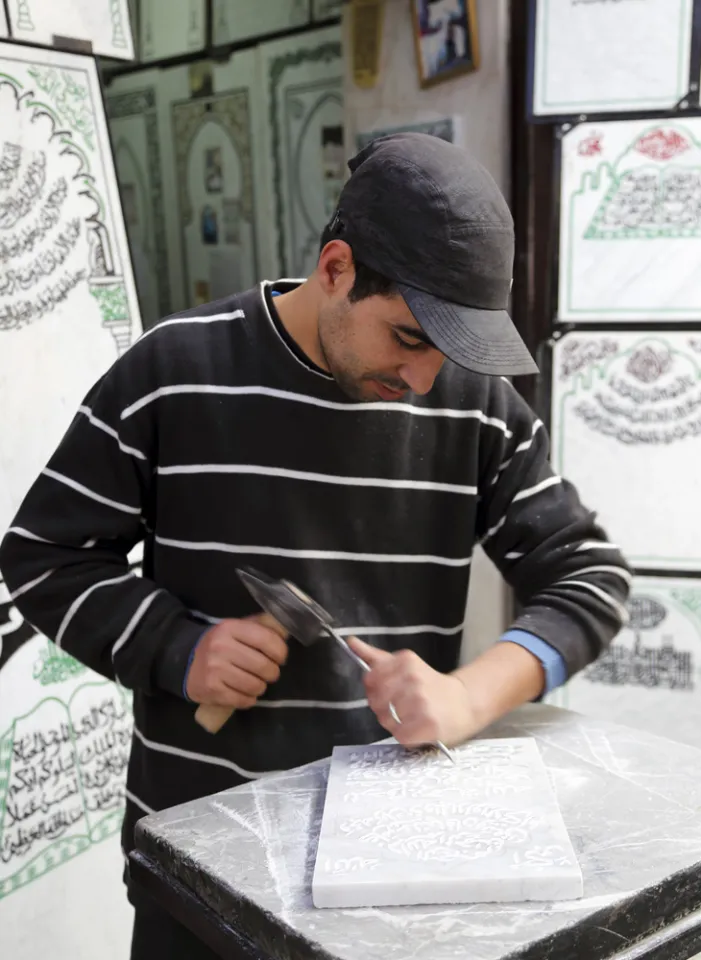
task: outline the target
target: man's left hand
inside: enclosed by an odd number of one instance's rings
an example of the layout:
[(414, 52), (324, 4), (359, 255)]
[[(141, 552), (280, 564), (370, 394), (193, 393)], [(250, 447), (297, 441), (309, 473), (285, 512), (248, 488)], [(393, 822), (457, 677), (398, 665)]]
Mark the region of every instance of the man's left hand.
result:
[[(369, 704), (381, 724), (397, 741), (406, 746), (416, 746), (440, 740), (447, 746), (456, 746), (477, 733), (482, 727), (467, 688), (458, 677), (437, 672), (412, 651), (402, 650), (395, 653), (379, 650), (352, 636), (346, 642), (371, 668), (365, 675), (365, 687)], [(390, 702), (394, 707), (401, 723), (397, 724), (390, 711)]]

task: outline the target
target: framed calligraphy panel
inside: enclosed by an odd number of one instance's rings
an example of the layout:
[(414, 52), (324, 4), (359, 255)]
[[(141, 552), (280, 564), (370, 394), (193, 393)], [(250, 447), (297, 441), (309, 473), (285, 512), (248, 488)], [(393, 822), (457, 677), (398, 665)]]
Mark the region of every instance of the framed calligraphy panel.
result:
[(698, 571), (701, 567), (701, 532), (699, 522), (699, 438), (701, 434), (701, 335), (679, 332), (659, 334), (599, 332), (571, 332), (556, 340), (553, 351), (551, 409), (552, 462), (555, 470), (576, 484), (586, 506), (596, 511), (599, 520), (633, 566), (642, 570)]

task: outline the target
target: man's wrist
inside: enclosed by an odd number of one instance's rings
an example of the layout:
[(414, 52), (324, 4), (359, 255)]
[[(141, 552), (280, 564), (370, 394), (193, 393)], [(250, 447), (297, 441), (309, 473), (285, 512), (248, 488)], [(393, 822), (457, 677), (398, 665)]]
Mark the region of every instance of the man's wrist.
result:
[(450, 679), (454, 681), (460, 692), (460, 699), (456, 701), (446, 699), (446, 703), (450, 702), (453, 724), (456, 732), (448, 746), (456, 745), (470, 740), (489, 724), (488, 704), (483, 698), (480, 692), (473, 689), (472, 674), (466, 667), (462, 667), (448, 675)]
[(199, 643), (210, 628), (193, 620), (185, 620), (179, 625), (177, 630), (161, 651), (154, 668), (154, 680), (157, 687), (161, 690), (172, 695), (190, 702), (186, 690), (187, 678), (194, 654)]
[(543, 668), (544, 674), (544, 685), (538, 699), (565, 683), (568, 678), (568, 669), (563, 657), (555, 648), (539, 637), (528, 631), (518, 628), (512, 628), (501, 636), (500, 641), (519, 645), (539, 659)]
[(493, 703), (481, 677), (481, 665), (479, 659), (454, 671), (451, 676), (460, 683), (465, 693), (467, 737), (473, 736), (475, 732), (484, 729), (497, 718), (493, 716)]

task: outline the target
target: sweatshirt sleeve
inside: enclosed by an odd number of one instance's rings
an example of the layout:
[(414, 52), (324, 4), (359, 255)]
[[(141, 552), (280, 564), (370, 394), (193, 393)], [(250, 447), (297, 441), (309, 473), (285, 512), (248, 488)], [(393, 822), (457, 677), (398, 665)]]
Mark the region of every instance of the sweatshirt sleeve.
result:
[[(27, 622), (81, 662), (106, 677), (119, 680), (124, 686), (149, 692), (163, 686), (158, 676), (166, 663), (173, 693), (182, 697), (181, 683), (191, 650), (202, 632), (202, 624), (195, 621), (180, 601), (147, 578), (130, 571), (127, 554), (142, 540), (155, 506), (158, 432), (155, 421), (157, 402), (138, 409), (139, 400), (159, 387), (153, 340), (146, 333), (91, 389), (51, 458), (29, 490), (0, 546), (0, 567), (14, 603)], [(130, 407), (135, 414), (123, 418), (123, 412)]]
[(520, 608), (511, 630), (537, 636), (561, 655), (569, 678), (598, 658), (629, 619), (626, 606), (633, 574), (617, 546), (609, 541), (594, 512), (584, 506), (574, 485), (555, 473), (549, 461), (549, 439), (545, 427), (513, 387), (502, 378), (496, 378), (490, 388), (489, 416), (482, 432), (478, 534), (484, 550), (513, 589)]

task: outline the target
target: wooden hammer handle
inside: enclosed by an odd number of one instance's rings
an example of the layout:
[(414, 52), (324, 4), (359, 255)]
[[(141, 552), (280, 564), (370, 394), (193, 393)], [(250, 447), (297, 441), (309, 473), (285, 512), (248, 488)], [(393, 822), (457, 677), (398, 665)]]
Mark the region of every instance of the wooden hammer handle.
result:
[[(200, 704), (195, 713), (195, 720), (201, 727), (211, 734), (216, 734), (225, 724), (237, 708), (212, 704)], [(278, 633), (284, 640), (288, 640), (288, 633), (276, 619), (266, 612), (252, 618), (262, 625), (271, 629)]]
[(210, 704), (200, 704), (195, 713), (195, 719), (201, 727), (211, 734), (217, 733), (224, 725), (235, 711), (235, 708)]

